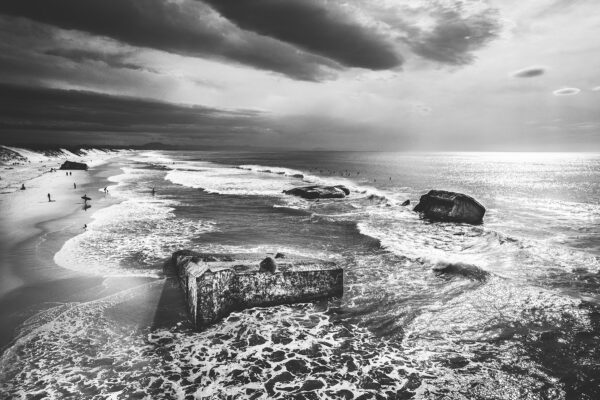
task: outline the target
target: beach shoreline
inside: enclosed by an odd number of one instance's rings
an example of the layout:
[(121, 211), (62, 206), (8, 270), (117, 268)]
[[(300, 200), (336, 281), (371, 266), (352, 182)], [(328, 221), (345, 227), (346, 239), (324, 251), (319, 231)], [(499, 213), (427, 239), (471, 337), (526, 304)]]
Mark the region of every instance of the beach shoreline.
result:
[[(73, 175), (67, 175), (65, 171), (49, 172), (24, 182), (26, 190), (0, 194), (0, 205), (3, 210), (0, 220), (0, 242), (2, 247), (0, 265), (0, 318), (3, 322), (0, 332), (0, 347), (2, 351), (14, 340), (17, 328), (29, 318), (44, 309), (60, 303), (91, 300), (106, 290), (105, 277), (69, 270), (56, 264), (53, 258), (67, 240), (81, 233), (97, 211), (118, 203), (123, 200), (102, 194), (99, 190), (111, 184), (108, 178), (119, 174), (121, 170), (118, 156), (97, 165), (88, 171), (71, 171)], [(90, 195), (92, 207), (84, 211), (82, 194)], [(47, 200), (47, 193), (51, 193), (52, 203)]]

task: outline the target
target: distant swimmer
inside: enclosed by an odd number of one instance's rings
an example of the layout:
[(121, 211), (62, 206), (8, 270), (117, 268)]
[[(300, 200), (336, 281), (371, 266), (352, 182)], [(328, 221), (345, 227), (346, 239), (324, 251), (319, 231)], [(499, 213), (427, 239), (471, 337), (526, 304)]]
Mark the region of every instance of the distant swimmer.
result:
[(24, 184), (23, 183), (20, 189), (21, 190), (26, 190), (26, 188)]
[(51, 194), (49, 193), (47, 194), (48, 200), (50, 203), (51, 201)]

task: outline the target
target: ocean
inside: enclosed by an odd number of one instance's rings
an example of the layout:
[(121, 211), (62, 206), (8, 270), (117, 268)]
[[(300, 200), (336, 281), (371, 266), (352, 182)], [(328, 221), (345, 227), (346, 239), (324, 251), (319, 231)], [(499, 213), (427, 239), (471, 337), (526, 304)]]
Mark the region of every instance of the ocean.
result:
[[(0, 389), (14, 397), (41, 394), (60, 399), (80, 393), (91, 398), (155, 398), (462, 399), (600, 399), (600, 153), (403, 153), (351, 152), (198, 152), (147, 151), (118, 159), (121, 173), (109, 178), (108, 195), (99, 187), (96, 196), (110, 196), (119, 202), (95, 212), (87, 230), (67, 241), (53, 259), (61, 267), (114, 280), (132, 276), (147, 278), (141, 286), (109, 294), (94, 301), (49, 306), (27, 321), (14, 345), (2, 354)], [(337, 262), (344, 270), (344, 298), (317, 303), (252, 309), (236, 313), (203, 332), (194, 332), (182, 313), (171, 312), (173, 324), (150, 324), (145, 330), (130, 327), (126, 316), (112, 312), (118, 304), (143, 304), (154, 312), (160, 308), (158, 296), (166, 290), (161, 267), (172, 252), (181, 249), (215, 252), (277, 252), (311, 256)], [(428, 222), (412, 211), (420, 196), (433, 188), (470, 194), (487, 208), (483, 225)], [(343, 184), (352, 191), (346, 199), (311, 201), (285, 195), (282, 190), (309, 184)]]

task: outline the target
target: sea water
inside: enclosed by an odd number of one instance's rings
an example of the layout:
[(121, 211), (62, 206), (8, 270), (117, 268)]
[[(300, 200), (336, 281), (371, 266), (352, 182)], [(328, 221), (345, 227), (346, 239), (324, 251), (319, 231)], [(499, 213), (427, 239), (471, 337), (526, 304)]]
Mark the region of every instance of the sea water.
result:
[[(2, 355), (0, 389), (16, 397), (39, 394), (57, 398), (83, 393), (83, 397), (117, 398), (379, 398), (456, 399), (598, 399), (600, 393), (600, 154), (575, 153), (437, 153), (427, 154), (348, 152), (141, 152), (130, 157), (107, 190), (122, 202), (95, 213), (87, 231), (67, 241), (54, 260), (65, 268), (114, 278), (131, 275), (149, 276), (149, 283), (87, 303), (65, 304), (49, 309), (28, 321), (15, 344)], [(302, 254), (335, 261), (345, 269), (344, 298), (324, 303), (251, 309), (234, 314), (203, 332), (195, 332), (183, 320), (171, 327), (132, 329), (112, 312), (121, 303), (160, 297), (162, 263), (174, 251), (185, 247), (201, 251)], [(411, 211), (421, 195), (434, 188), (463, 192), (477, 198), (487, 209), (483, 225), (432, 223)], [(309, 184), (343, 184), (352, 191), (346, 199), (310, 201), (283, 194), (286, 189)]]

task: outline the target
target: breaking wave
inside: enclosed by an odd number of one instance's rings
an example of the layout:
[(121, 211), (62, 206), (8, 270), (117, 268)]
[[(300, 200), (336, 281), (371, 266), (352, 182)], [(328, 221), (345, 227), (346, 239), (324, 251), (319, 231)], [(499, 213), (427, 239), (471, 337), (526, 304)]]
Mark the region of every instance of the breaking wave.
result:
[(153, 170), (125, 167), (122, 174), (108, 179), (116, 184), (108, 187), (110, 195), (120, 199), (119, 203), (100, 210), (94, 213), (86, 231), (68, 240), (55, 256), (55, 262), (66, 268), (87, 273), (106, 275), (138, 274), (156, 276), (164, 259), (178, 249), (189, 247), (199, 235), (216, 230), (213, 221), (177, 218), (174, 211), (179, 202), (158, 196), (153, 196), (148, 192), (153, 180), (163, 172)]

